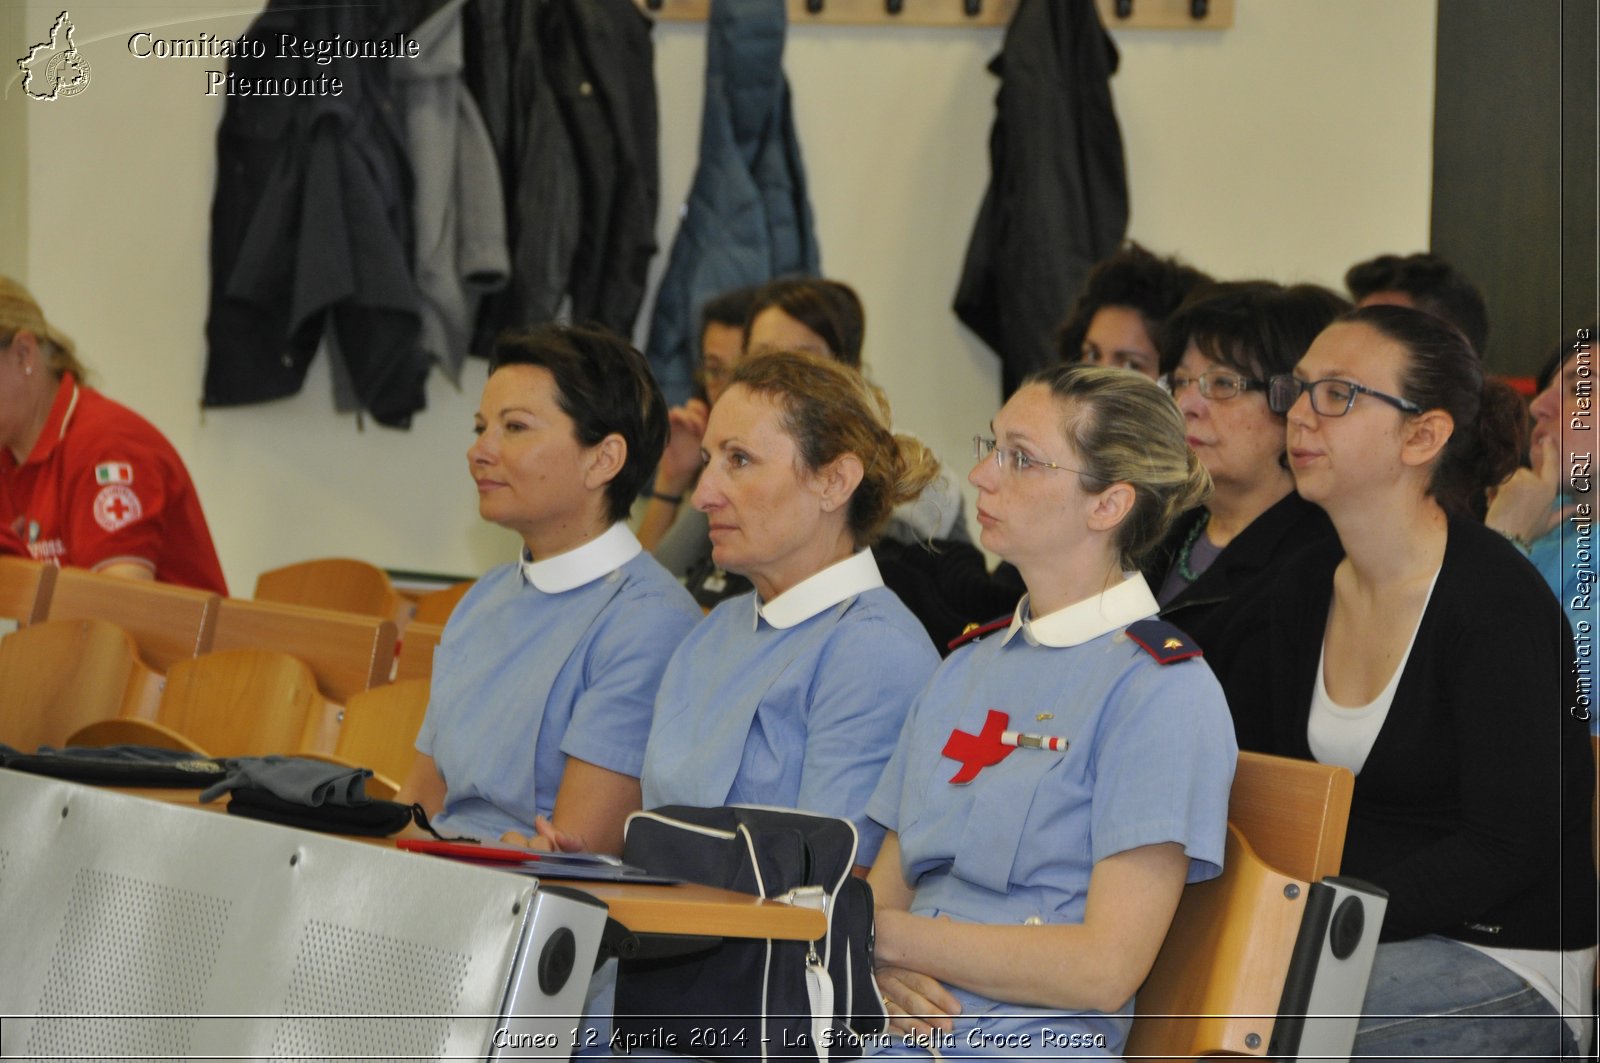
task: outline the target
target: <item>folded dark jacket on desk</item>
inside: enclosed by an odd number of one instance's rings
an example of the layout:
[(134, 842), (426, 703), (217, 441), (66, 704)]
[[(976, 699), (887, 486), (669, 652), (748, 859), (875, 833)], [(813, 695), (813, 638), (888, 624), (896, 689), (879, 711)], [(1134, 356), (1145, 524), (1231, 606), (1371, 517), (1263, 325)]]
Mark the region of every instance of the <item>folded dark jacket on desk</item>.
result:
[(363, 782), (372, 774), (369, 770), (302, 758), (269, 756), (240, 758), (228, 761), (228, 774), (199, 795), (203, 803), (230, 792), (229, 813), (312, 830), (385, 837), (404, 828), (412, 819), (411, 807), (396, 802), (367, 798)]
[(31, 754), (0, 744), (0, 767), (89, 784), (125, 787), (207, 788), (198, 796), (203, 803), (231, 792), (228, 813), (319, 831), (382, 837), (398, 832), (413, 820), (412, 808), (396, 802), (367, 798), (363, 787), (370, 770), (293, 757), (197, 758), (191, 752), (136, 745), (55, 748), (46, 746)]
[(201, 788), (216, 782), (227, 770), (226, 762), (207, 758), (197, 758), (192, 752), (134, 745), (54, 748), (45, 745), (31, 755), (0, 743), (0, 767), (84, 783), (132, 787)]

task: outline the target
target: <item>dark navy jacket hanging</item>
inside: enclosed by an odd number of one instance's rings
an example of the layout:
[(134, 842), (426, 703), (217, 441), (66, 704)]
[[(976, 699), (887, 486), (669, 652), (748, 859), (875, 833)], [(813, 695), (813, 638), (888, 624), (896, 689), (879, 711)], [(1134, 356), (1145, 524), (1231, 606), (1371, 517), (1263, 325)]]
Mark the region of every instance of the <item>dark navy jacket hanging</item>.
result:
[(1122, 143), (1108, 84), (1118, 60), (1115, 46), (1100, 23), (1093, 0), (1020, 0), (1001, 53), (989, 68), (1002, 79), (990, 144), (991, 178), (970, 242), (954, 306), (959, 318), (1001, 356), (1004, 393), (1011, 393), (1029, 373), (1053, 362), (1052, 335), (1081, 288), (1089, 267), (1121, 246), (1128, 218), (1128, 199)]
[(793, 126), (788, 85), (781, 66), (786, 24), (784, 0), (713, 0), (708, 23), (706, 87), (697, 170), (654, 308), (646, 354), (669, 403), (680, 403), (690, 395), (693, 367), (699, 355), (698, 315), (705, 300), (722, 292), (787, 274), (816, 274), (818, 256), (799, 145)]
[(507, 289), (484, 302), (474, 352), (486, 355), (500, 330), (551, 321), (569, 295), (571, 319), (602, 324), (626, 336), (632, 332), (643, 297), (648, 264), (657, 249), (653, 230), (659, 201), (658, 121), (650, 21), (628, 0), (474, 0), (464, 11), (467, 80), (494, 142), (508, 199), (507, 224), (513, 275)]
[(265, 59), (237, 58), (229, 66), (241, 78), (302, 78), (326, 74), (345, 83), (341, 96), (229, 96), (218, 134), (218, 175), (212, 213), (211, 290), (207, 327), (208, 357), (203, 399), (206, 406), (231, 406), (296, 394), (325, 331), (361, 404), (382, 424), (404, 426), (425, 403), (423, 384), (430, 364), (418, 348), (418, 299), (411, 276), (410, 176), (385, 61), (338, 58), (326, 66), (277, 57), (277, 33), (308, 39), (380, 40), (403, 28), (397, 8), (340, 5), (304, 7), (274, 0), (246, 34), (264, 42)]

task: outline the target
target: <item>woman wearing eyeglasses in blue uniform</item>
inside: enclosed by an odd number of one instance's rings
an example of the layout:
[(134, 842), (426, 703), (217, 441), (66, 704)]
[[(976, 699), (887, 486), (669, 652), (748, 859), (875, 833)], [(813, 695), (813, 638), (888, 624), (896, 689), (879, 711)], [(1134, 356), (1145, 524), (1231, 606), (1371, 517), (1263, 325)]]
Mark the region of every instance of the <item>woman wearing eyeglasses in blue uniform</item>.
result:
[(1278, 581), (1251, 646), (1230, 671), (1227, 688), (1242, 747), (1348, 766), (1356, 775), (1341, 871), (1388, 891), (1388, 906), (1352, 1055), (1366, 1058), (1559, 1056), (1574, 1051), (1592, 1031), (1596, 920), (1590, 834), (1594, 779), (1586, 726), (1572, 711), (1578, 703), (1572, 638), (1562, 610), (1537, 571), (1508, 541), (1461, 512), (1516, 466), (1520, 445), (1514, 392), (1484, 378), (1481, 363), (1462, 334), (1435, 317), (1407, 308), (1375, 305), (1343, 316), (1320, 335), (1291, 375), (1273, 378), (1270, 398), (1287, 415), (1289, 456), (1299, 492), (1328, 512), (1338, 537), (1297, 555), (1293, 578)]
[(663, 677), (644, 761), (644, 806), (749, 803), (789, 807), (850, 818), (859, 830), (858, 864), (870, 865), (883, 833), (865, 814), (866, 802), (896, 741), (909, 704), (939, 661), (923, 626), (883, 583), (869, 547), (897, 504), (916, 497), (939, 472), (931, 453), (912, 437), (891, 434), (886, 402), (856, 371), (831, 360), (800, 353), (774, 353), (742, 359), (710, 416), (703, 442), (706, 462), (692, 500), (708, 517), (714, 559), (721, 568), (749, 577), (756, 590), (718, 605), (678, 648)]
[(983, 545), (1017, 567), (1028, 590), (1012, 616), (951, 654), (919, 697), (867, 811), (890, 830), (869, 879), (877, 899), (877, 978), (896, 1034), (876, 1049), (886, 1054), (924, 1056), (929, 1042), (946, 1052), (1048, 1057), (1120, 1055), (1131, 1019), (1133, 995), (1153, 964), (1185, 884), (1220, 874), (1236, 748), (1221, 688), (1184, 634), (1163, 621), (1135, 562), (1165, 534), (1173, 517), (1205, 499), (1210, 477), (1185, 445), (1183, 419), (1156, 383), (1123, 370), (1079, 365), (1045, 371), (1018, 390), (993, 421), (994, 438), (975, 441), (980, 458), (972, 473)]

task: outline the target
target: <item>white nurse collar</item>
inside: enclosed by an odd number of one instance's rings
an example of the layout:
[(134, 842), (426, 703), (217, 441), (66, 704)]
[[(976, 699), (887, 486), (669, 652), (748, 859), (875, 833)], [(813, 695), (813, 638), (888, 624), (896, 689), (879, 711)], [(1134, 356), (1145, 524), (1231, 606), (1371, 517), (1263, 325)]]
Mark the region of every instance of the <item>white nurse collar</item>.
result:
[(1001, 640), (1006, 645), (1019, 630), (1030, 644), (1056, 648), (1075, 646), (1157, 614), (1160, 607), (1141, 574), (1135, 572), (1126, 575), (1121, 583), (1099, 594), (1038, 618), (1028, 619), (1029, 596), (1024, 596), (1018, 605), (1011, 624)]
[(884, 584), (870, 548), (862, 550), (816, 573), (763, 605), (755, 595), (755, 612), (752, 620), (753, 628), (763, 618), (773, 627), (781, 629), (791, 628), (848, 599)]
[(539, 561), (532, 561), (525, 547), (520, 562), (523, 578), (536, 589), (547, 594), (563, 593), (585, 585), (618, 569), (642, 552), (642, 546), (626, 525), (621, 522), (614, 524), (598, 537), (570, 551)]

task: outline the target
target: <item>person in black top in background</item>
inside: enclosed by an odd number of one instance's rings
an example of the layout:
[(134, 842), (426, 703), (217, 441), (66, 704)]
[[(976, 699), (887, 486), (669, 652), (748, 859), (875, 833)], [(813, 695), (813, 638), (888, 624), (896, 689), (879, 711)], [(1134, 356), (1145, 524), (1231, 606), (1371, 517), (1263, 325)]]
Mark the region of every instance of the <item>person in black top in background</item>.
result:
[(1536, 570), (1502, 537), (1446, 506), (1465, 482), (1498, 483), (1515, 463), (1521, 439), (1485, 428), (1506, 423), (1494, 411), (1521, 400), (1502, 384), (1485, 384), (1480, 363), (1463, 335), (1439, 319), (1404, 307), (1376, 306), (1347, 314), (1321, 334), (1290, 376), (1275, 376), (1268, 392), (1274, 409), (1286, 411), (1288, 453), (1298, 492), (1327, 511), (1338, 537), (1298, 554), (1258, 611), (1224, 682), (1241, 747), (1344, 765), (1357, 774), (1341, 872), (1387, 890), (1388, 907), (1353, 1055), (1372, 1057), (1511, 1057), (1568, 1053), (1591, 1035), (1596, 931), (1591, 830), (1594, 770), (1576, 683), (1573, 640), (1561, 608)]
[(1156, 380), (1162, 370), (1158, 339), (1164, 322), (1186, 299), (1209, 283), (1212, 278), (1172, 257), (1161, 257), (1131, 241), (1127, 246), (1097, 263), (1089, 272), (1084, 286), (1056, 334), (1056, 350), (1063, 363), (1083, 362), (1129, 369)]
[(1162, 606), (1162, 617), (1179, 626), (1211, 656), (1231, 611), (1250, 608), (1277, 562), (1295, 550), (1333, 534), (1325, 513), (1296, 494), (1285, 457), (1284, 418), (1267, 407), (1266, 380), (1291, 370), (1322, 329), (1350, 305), (1332, 291), (1306, 283), (1287, 287), (1268, 281), (1227, 282), (1201, 289), (1168, 319), (1162, 335), (1162, 371), (1185, 421), (1188, 444), (1212, 476), (1215, 490), (1205, 505), (1185, 514), (1145, 564), (1144, 573)]

